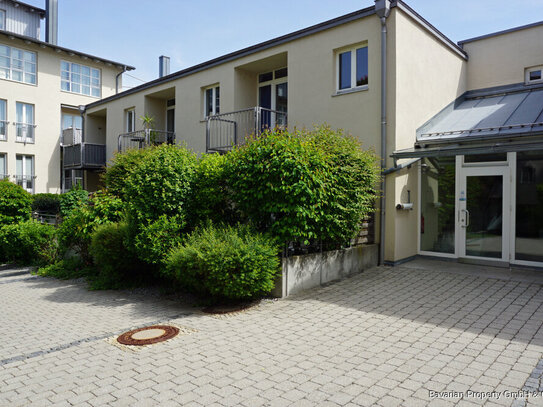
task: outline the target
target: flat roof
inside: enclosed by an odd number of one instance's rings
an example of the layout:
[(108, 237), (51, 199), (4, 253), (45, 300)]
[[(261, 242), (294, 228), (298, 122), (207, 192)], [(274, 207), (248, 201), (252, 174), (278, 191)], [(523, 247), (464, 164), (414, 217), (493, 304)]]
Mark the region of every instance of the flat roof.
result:
[(18, 39), (23, 41), (27, 43), (32, 43), (41, 47), (42, 48), (49, 48), (59, 52), (61, 51), (66, 53), (75, 55), (106, 64), (115, 65), (122, 70), (124, 66), (126, 70), (130, 71), (135, 69), (135, 67), (127, 65), (123, 63), (110, 60), (75, 50), (69, 49), (64, 47), (39, 40), (32, 37), (17, 34), (12, 32), (0, 30), (0, 34), (11, 39)]
[[(328, 20), (288, 34), (230, 53), (173, 73), (164, 77), (155, 79), (127, 90), (92, 103), (88, 104), (86, 108), (91, 108), (158, 85), (228, 62), (264, 50), (301, 38), (357, 20), (375, 14), (375, 6), (371, 6), (366, 8)], [(431, 33), (446, 46), (463, 58), (467, 60), (467, 54), (457, 45), (401, 0), (393, 0), (391, 3), (391, 8), (398, 7)]]
[(464, 40), (458, 42), (458, 45), (461, 46), (466, 43), (476, 41), (493, 37), (509, 33), (518, 31), (535, 27), (543, 25), (543, 21), (537, 22), (504, 30), (491, 33), (485, 35), (479, 36)]

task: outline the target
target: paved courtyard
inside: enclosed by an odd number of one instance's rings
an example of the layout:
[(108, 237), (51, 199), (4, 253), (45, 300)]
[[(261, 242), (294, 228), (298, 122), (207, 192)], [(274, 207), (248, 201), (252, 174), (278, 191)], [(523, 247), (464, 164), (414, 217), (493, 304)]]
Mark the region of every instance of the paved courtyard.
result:
[[(260, 406), (356, 406), (543, 405), (541, 378), (543, 374), (543, 278), (536, 274), (419, 260), (394, 268), (376, 268), (346, 280), (284, 300), (266, 301), (245, 312), (219, 317), (155, 296), (125, 292), (88, 292), (83, 283), (31, 277), (25, 269), (0, 271), (0, 406), (56, 405), (93, 406), (113, 405), (118, 406)], [(167, 342), (134, 350), (116, 345), (112, 338), (130, 329), (165, 322), (180, 327), (182, 334)]]

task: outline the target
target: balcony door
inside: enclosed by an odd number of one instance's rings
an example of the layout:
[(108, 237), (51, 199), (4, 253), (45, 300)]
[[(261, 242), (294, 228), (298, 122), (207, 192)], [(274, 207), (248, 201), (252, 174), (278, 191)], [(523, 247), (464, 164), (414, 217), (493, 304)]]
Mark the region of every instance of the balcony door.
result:
[(265, 130), (266, 128), (283, 127), (287, 126), (288, 96), (288, 82), (287, 78), (288, 72), (286, 67), (258, 75), (258, 106), (262, 108), (261, 115), (261, 130)]

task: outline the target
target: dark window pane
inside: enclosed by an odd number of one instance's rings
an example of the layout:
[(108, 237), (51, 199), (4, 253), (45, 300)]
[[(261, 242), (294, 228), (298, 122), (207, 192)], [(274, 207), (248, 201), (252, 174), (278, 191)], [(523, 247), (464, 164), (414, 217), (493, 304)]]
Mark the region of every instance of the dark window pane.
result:
[(495, 154), (485, 154), (465, 155), (464, 158), (464, 162), (466, 163), (489, 162), (500, 162), (507, 161), (507, 154), (505, 153), (497, 153)]
[(455, 249), (455, 157), (436, 158), (424, 159), (421, 170), (421, 250), (444, 253), (454, 253)]
[(259, 83), (265, 82), (273, 80), (273, 72), (268, 72), (259, 75)]
[(208, 116), (212, 114), (213, 110), (213, 89), (207, 89), (206, 92), (206, 99), (205, 103), (206, 107), (205, 115)]
[(529, 75), (530, 75), (530, 81), (541, 80), (542, 76), (542, 72), (541, 70), (537, 70), (535, 71), (531, 71)]
[(339, 54), (339, 89), (346, 89), (351, 87), (351, 51)]
[(277, 79), (285, 77), (288, 75), (288, 71), (286, 67), (275, 71), (275, 79)]
[(516, 260), (534, 261), (543, 262), (543, 151), (534, 151), (532, 152), (521, 152), (517, 153), (517, 175), (516, 208), (516, 233), (515, 256)]
[(175, 98), (167, 100), (167, 107), (175, 106)]
[(220, 112), (220, 87), (216, 87), (215, 90), (216, 93), (215, 94), (216, 101), (215, 110), (215, 114), (219, 114)]
[(356, 50), (356, 57), (357, 61), (356, 70), (356, 86), (368, 85), (368, 47), (363, 47), (365, 48), (360, 48)]

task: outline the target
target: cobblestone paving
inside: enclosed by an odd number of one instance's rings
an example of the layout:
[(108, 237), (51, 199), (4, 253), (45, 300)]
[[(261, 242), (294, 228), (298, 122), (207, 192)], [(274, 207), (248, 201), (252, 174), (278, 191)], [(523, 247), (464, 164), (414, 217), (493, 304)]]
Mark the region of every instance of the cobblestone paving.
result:
[[(217, 318), (169, 301), (121, 292), (88, 292), (81, 283), (29, 277), (22, 274), (5, 276), (15, 270), (0, 270), (1, 327), (0, 346), (0, 406), (54, 405), (95, 406), (191, 406), (287, 406), (404, 406), (543, 405), (543, 398), (522, 393), (506, 397), (504, 392), (515, 392), (540, 386), (543, 372), (543, 290), (540, 284), (467, 274), (447, 273), (437, 269), (405, 267), (372, 269), (349, 279), (284, 300), (263, 302), (260, 306), (229, 317)], [(157, 322), (168, 322), (187, 329), (185, 334), (166, 342), (135, 351), (112, 345), (111, 338), (127, 330)], [(475, 393), (468, 397), (466, 391), (489, 393), (480, 399)], [(450, 398), (430, 397), (447, 391)]]

